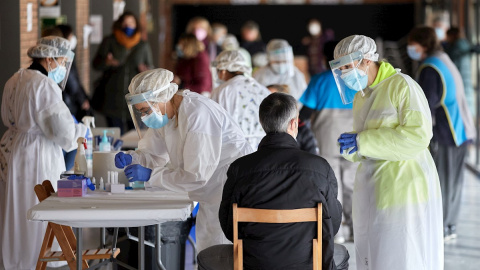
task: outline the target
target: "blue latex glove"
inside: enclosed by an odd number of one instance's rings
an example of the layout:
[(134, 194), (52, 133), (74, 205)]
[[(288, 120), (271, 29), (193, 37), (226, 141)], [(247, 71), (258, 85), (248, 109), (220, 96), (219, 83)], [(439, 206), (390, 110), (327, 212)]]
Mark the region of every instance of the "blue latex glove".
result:
[(146, 168), (138, 164), (134, 164), (127, 167), (124, 171), (126, 176), (129, 181), (129, 182), (140, 181), (148, 181), (150, 177), (152, 170), (148, 168)]
[(340, 142), (340, 154), (342, 154), (344, 150), (346, 150), (353, 147), (353, 149), (347, 154), (351, 154), (357, 151), (358, 150), (356, 138), (357, 137), (357, 133), (343, 133), (344, 134), (341, 134), (339, 139), (338, 140), (339, 144)]
[(120, 169), (122, 169), (126, 166), (131, 164), (132, 162), (132, 156), (128, 154), (122, 153), (124, 152), (120, 152), (115, 155), (115, 166)]
[(95, 190), (95, 186), (91, 181), (91, 179), (82, 175), (72, 175), (67, 178), (67, 179), (72, 180), (77, 180), (86, 179), (86, 183), (88, 188), (93, 191)]

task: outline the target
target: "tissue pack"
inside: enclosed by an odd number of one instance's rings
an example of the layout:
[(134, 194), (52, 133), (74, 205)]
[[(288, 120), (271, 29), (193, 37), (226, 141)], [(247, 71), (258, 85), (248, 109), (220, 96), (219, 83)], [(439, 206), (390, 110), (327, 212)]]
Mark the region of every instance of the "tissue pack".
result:
[(57, 181), (57, 191), (58, 197), (82, 197), (86, 195), (87, 193), (87, 189), (86, 180), (84, 179), (72, 180), (63, 179)]

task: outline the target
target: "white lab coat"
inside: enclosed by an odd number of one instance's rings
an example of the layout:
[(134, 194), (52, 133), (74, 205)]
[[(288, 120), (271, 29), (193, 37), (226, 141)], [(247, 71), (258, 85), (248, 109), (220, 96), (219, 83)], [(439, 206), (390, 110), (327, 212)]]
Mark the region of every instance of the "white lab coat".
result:
[(354, 124), (354, 132), (358, 133), (357, 138), (358, 152), (343, 156), (352, 161), (360, 161), (356, 176), (353, 194), (353, 215), (354, 237), (357, 270), (376, 270), (380, 269), (399, 270), (442, 270), (444, 266), (442, 200), (437, 170), (428, 148), (432, 135), (432, 119), (427, 100), (421, 88), (411, 77), (398, 72), (364, 91), (365, 95), (356, 94), (353, 106)]
[(27, 210), (37, 204), (38, 200), (34, 192), (34, 186), (41, 183), (47, 179), (51, 181), (54, 189), (61, 173), (65, 170), (65, 166), (62, 148), (67, 151), (75, 149), (77, 145), (76, 141), (78, 137), (84, 137), (87, 129), (83, 124), (76, 125), (68, 108), (62, 100), (62, 91), (54, 81), (38, 71), (26, 69), (21, 69), (6, 82), (3, 94), (1, 113), (3, 124), (9, 128), (1, 139), (0, 150), (0, 179), (3, 183), (5, 190), (0, 196), (3, 211), (0, 215), (0, 233), (4, 266), (6, 270), (34, 269), (36, 264), (47, 224), (27, 221)]
[[(200, 207), (197, 216), (196, 230), (197, 244), (198, 249), (202, 250), (212, 245), (230, 243), (225, 237), (219, 223), (218, 214), (224, 184), (227, 177), (226, 173), (230, 164), (238, 158), (250, 153), (253, 151), (244, 136), (241, 130), (230, 115), (225, 110), (212, 100), (196, 93), (187, 90), (177, 93), (184, 96), (178, 110), (178, 116), (170, 119), (168, 124), (164, 127), (159, 129), (148, 129), (144, 137), (139, 142), (139, 150), (127, 152), (133, 156), (132, 162), (152, 169), (150, 180), (146, 182), (146, 186), (156, 186), (179, 192), (188, 192), (191, 199), (200, 203)], [(178, 127), (176, 126), (178, 117)]]
[(261, 140), (265, 135), (265, 133), (259, 121), (259, 107), (264, 98), (268, 96), (270, 92), (267, 88), (260, 84), (254, 78), (241, 75), (237, 75), (213, 90), (211, 98), (222, 106), (233, 118), (243, 131), (248, 141), (254, 150), (256, 150)]
[(294, 66), (293, 73), (291, 76), (288, 73), (284, 74), (279, 74), (275, 73), (269, 65), (258, 69), (252, 76), (262, 85), (267, 86), (274, 84), (287, 84), (290, 89), (290, 94), (297, 100), (301, 97), (307, 86), (306, 80), (304, 75), (298, 68)]

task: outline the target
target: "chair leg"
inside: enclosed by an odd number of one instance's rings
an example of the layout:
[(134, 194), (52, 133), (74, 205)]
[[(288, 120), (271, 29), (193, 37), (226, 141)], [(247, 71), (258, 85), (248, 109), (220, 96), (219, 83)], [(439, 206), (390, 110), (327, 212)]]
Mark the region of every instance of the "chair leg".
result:
[(62, 228), (62, 226), (57, 224), (51, 223), (51, 224), (53, 231), (67, 262), (71, 270), (72, 269), (76, 269), (76, 258), (73, 250)]
[(43, 258), (48, 250), (50, 250), (52, 246), (54, 235), (49, 222), (48, 224), (45, 233), (43, 242), (41, 247), (36, 266), (36, 270), (45, 270), (47, 265), (47, 262), (40, 261), (40, 258)]

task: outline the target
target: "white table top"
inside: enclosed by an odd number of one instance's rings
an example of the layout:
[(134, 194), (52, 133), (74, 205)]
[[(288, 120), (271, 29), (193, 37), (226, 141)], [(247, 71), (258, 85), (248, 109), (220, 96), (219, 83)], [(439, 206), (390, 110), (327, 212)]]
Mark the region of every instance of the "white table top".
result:
[(146, 190), (133, 190), (118, 194), (113, 194), (106, 192), (92, 192), (83, 197), (58, 197), (56, 193), (30, 209), (27, 214), (27, 219), (31, 221), (50, 221), (59, 224), (74, 227), (134, 227), (152, 225), (168, 221), (177, 221), (186, 220), (190, 215), (193, 208), (193, 203), (186, 193), (178, 193), (156, 188), (149, 188)]

